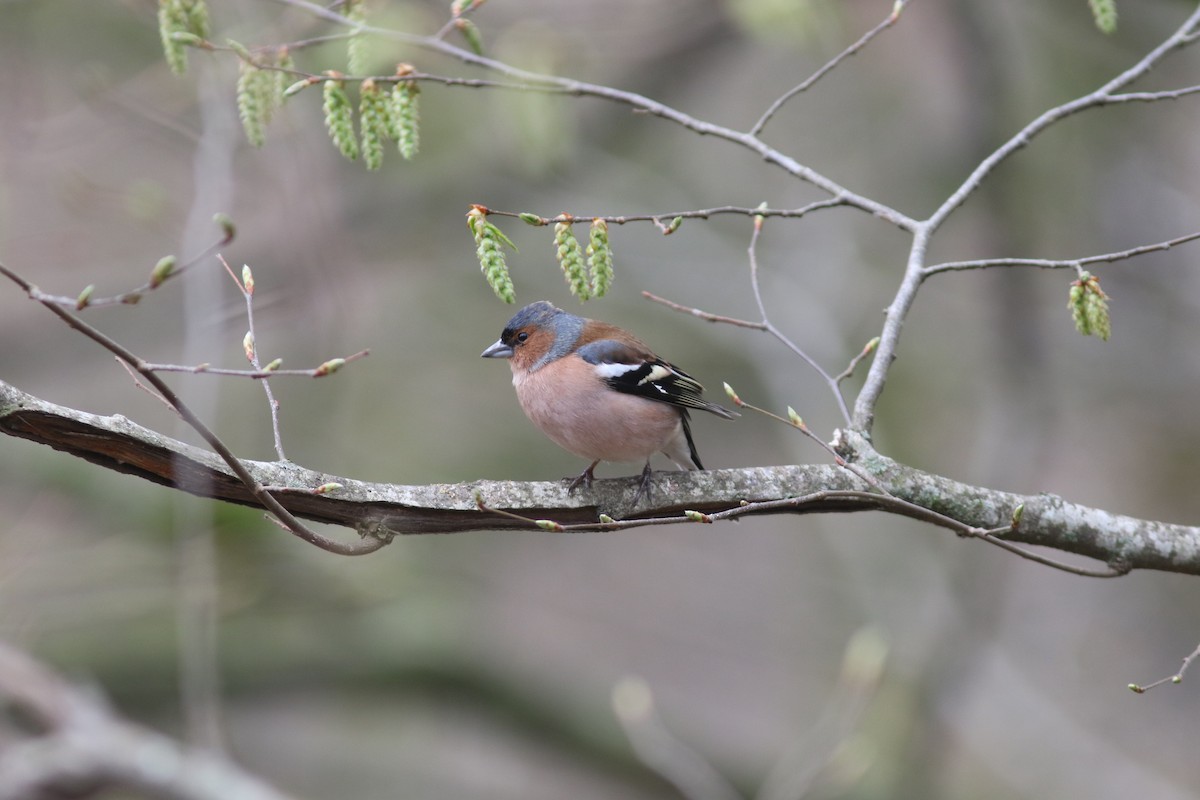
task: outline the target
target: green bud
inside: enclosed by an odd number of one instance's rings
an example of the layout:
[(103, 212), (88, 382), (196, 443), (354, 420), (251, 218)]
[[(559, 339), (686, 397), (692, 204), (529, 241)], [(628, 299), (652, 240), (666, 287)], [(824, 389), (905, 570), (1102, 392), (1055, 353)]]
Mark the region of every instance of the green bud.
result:
[(335, 358), (327, 361), (320, 365), (313, 373), (313, 377), (323, 377), (333, 373), (340, 369), (346, 362), (344, 358)]
[(564, 529), (562, 525), (552, 520), (544, 519), (535, 520), (537, 526), (543, 530), (555, 532), (562, 532)]
[(288, 98), (293, 96), (314, 83), (313, 79), (307, 78), (295, 82), (288, 86), (283, 92), (283, 97)]
[(226, 45), (238, 55), (242, 59), (246, 61), (253, 61), (254, 58), (249, 49), (237, 41), (230, 38), (226, 40)]
[(684, 514), (690, 521), (711, 524), (713, 521), (709, 515), (693, 510), (685, 510)]
[(177, 265), (177, 258), (173, 255), (168, 255), (161, 258), (156, 264), (152, 270), (149, 282), (150, 289), (156, 288), (172, 275)]
[(547, 225), (547, 221), (538, 215), (528, 212), (522, 212), (517, 215), (524, 222), (532, 226), (538, 227)]
[(95, 284), (90, 284), (83, 289), (78, 296), (75, 304), (76, 310), (81, 310), (88, 306), (95, 289)]
[(1019, 527), (1025, 508), (1025, 504), (1021, 503), (1016, 506), (1013, 511), (1011, 517), (1011, 528), (1015, 531)]
[(738, 395), (728, 382), (724, 382), (723, 387), (727, 395), (732, 402), (739, 407), (745, 405)]
[(484, 50), (483, 46), (482, 35), (478, 27), (469, 19), (459, 17), (454, 22), (455, 28), (460, 32), (470, 49), (477, 55), (482, 55)]
[(236, 232), (236, 228), (231, 218), (226, 214), (218, 212), (213, 217), (213, 222), (220, 227), (224, 235), (223, 244), (227, 244), (235, 238)]

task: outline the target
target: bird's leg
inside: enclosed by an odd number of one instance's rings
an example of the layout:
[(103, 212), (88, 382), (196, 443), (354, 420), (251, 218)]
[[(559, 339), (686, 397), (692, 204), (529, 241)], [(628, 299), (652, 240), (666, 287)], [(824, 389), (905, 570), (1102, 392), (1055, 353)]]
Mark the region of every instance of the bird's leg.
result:
[(581, 474), (570, 480), (568, 487), (568, 495), (572, 494), (577, 487), (582, 484), (586, 490), (591, 488), (594, 477), (593, 471), (600, 461), (598, 458), (590, 464)]
[(643, 497), (649, 498), (652, 492), (652, 471), (649, 458), (642, 472), (638, 489), (634, 497), (632, 504), (635, 508)]

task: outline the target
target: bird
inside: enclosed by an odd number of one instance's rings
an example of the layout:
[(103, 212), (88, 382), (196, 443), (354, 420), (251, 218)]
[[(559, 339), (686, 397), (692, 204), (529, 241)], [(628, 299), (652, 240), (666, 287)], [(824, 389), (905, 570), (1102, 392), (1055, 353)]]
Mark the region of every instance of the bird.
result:
[(639, 338), (619, 327), (569, 313), (544, 300), (523, 307), (507, 322), (498, 340), (483, 351), (480, 357), (508, 359), (519, 404), (528, 418), (553, 441), (566, 450), (591, 462), (581, 474), (569, 481), (568, 495), (581, 485), (590, 490), (595, 468), (601, 461), (624, 462), (646, 460), (633, 502), (634, 506), (651, 491), (651, 456), (660, 451), (682, 470), (704, 470), (692, 436), (689, 411), (702, 410), (730, 420), (739, 414), (702, 398), (703, 386), (684, 371), (655, 355)]

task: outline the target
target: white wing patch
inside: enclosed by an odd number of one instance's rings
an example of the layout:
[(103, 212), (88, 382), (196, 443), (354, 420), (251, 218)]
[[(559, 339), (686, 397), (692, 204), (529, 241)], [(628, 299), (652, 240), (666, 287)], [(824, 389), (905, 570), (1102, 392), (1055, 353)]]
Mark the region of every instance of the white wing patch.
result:
[(662, 365), (654, 365), (646, 376), (639, 381), (639, 385), (650, 383), (654, 383), (670, 377), (673, 373), (670, 369)]
[(594, 368), (599, 376), (606, 379), (619, 377), (627, 373), (641, 368), (643, 366), (639, 364), (607, 363), (595, 364)]
[(674, 372), (662, 365), (654, 365), (648, 374), (638, 382), (639, 387), (648, 383), (662, 395), (668, 395), (668, 390), (659, 382), (672, 376)]

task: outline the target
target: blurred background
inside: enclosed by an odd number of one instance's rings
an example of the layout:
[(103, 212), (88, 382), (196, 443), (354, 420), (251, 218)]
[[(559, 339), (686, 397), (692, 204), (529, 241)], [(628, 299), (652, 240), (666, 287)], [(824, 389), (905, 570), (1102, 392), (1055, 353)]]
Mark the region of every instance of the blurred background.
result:
[[(213, 505), (8, 438), (0, 440), (0, 634), (82, 682), (104, 688), (124, 714), (192, 742), (225, 747), (238, 763), (304, 798), (679, 798), (678, 790), (639, 760), (614, 708), (645, 713), (648, 688), (658, 724), (750, 796), (773, 770), (777, 797), (912, 798), (1188, 798), (1200, 789), (1195, 747), (1200, 675), (1138, 697), (1124, 687), (1172, 674), (1200, 637), (1200, 580), (1150, 572), (1102, 582), (1061, 574), (929, 527), (883, 515), (781, 518), (581, 536), (506, 532), (404, 538), (365, 559), (340, 559), (299, 543), (250, 510)], [(149, 0), (5, 0), (0, 18), (0, 261), (50, 292), (113, 294), (141, 283), (162, 254), (192, 255), (218, 236), (211, 214), (229, 212), (240, 231), (224, 255), (254, 268), (259, 352), (297, 368), (370, 347), (371, 356), (325, 381), (275, 380), (288, 456), (304, 466), (365, 480), (411, 483), (560, 478), (585, 466), (546, 440), (519, 412), (506, 365), (478, 359), (511, 314), (482, 280), (463, 216), (470, 203), (543, 215), (666, 213), (722, 205), (796, 207), (823, 195), (736, 148), (604, 101), (423, 85), (420, 156), (408, 164), (390, 150), (378, 174), (340, 157), (323, 131), (320, 90), (301, 91), (275, 118), (261, 151), (247, 146), (236, 117), (233, 56), (192, 52), (184, 78), (166, 69)], [(967, 482), (1020, 492), (1050, 492), (1120, 513), (1187, 524), (1199, 520), (1197, 396), (1200, 384), (1198, 244), (1096, 270), (1112, 300), (1112, 341), (1077, 335), (1066, 307), (1069, 273), (1012, 270), (940, 276), (917, 299), (879, 413), (876, 444), (895, 459)], [(918, 217), (928, 215), (980, 160), (1038, 113), (1101, 85), (1164, 40), (1194, 7), (1175, 0), (1123, 1), (1116, 35), (1097, 32), (1085, 1), (914, 0), (895, 27), (782, 110), (763, 138), (846, 186)], [(770, 103), (887, 15), (892, 3), (838, 0), (496, 0), (475, 13), (488, 53), (522, 66), (641, 92), (703, 119), (745, 130)], [(1168, 239), (1200, 228), (1200, 104), (1188, 99), (1091, 111), (1063, 121), (1001, 167), (937, 235), (929, 261), (1009, 256), (1069, 259)], [(703, 323), (642, 300), (643, 289), (726, 316), (755, 317), (747, 270), (748, 219), (688, 220), (669, 238), (644, 223), (611, 228), (617, 275), (612, 294), (581, 312), (625, 325), (719, 394), (722, 380), (768, 408), (794, 407), (825, 437), (840, 421), (820, 379), (766, 335)], [(835, 373), (876, 333), (906, 261), (908, 237), (861, 212), (837, 209), (796, 222), (769, 221), (758, 252), (772, 320)], [(0, 377), (42, 398), (193, 439), (106, 354), (10, 287), (0, 286)], [(132, 307), (92, 310), (88, 319), (150, 361), (243, 366), (244, 304), (213, 259)], [(170, 381), (244, 458), (274, 459), (267, 404), (251, 381), (185, 376)], [(825, 453), (762, 417), (728, 423), (704, 416), (693, 427), (708, 467), (824, 462)], [(332, 32), (282, 3), (211, 1), (215, 39), (265, 45)], [(554, 260), (550, 231), (503, 219), (519, 304), (545, 298), (575, 310)], [(373, 2), (377, 24), (430, 33), (446, 21), (449, 2)], [(388, 75), (402, 59), (430, 72), (483, 76), (430, 54), (376, 41), (373, 71)], [(1136, 90), (1200, 84), (1200, 50), (1166, 58)], [(346, 68), (343, 41), (296, 54), (301, 69)], [(636, 473), (637, 465), (606, 465), (601, 477)], [(878, 682), (869, 666), (887, 648)]]

